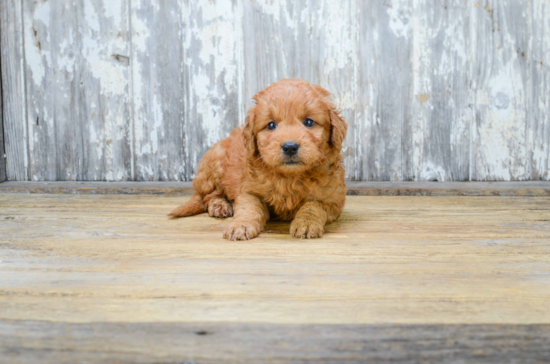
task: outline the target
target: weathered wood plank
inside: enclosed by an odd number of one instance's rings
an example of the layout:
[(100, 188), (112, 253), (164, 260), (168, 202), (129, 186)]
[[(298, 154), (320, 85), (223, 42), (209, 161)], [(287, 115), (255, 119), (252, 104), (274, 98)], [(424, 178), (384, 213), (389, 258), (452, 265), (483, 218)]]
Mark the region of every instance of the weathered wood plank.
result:
[(187, 73), (188, 89), (186, 96), (185, 140), (186, 160), (186, 180), (191, 180), (195, 175), (201, 158), (214, 143), (228, 136), (231, 130), (244, 122), (243, 85), (243, 57), (242, 2), (238, 0), (217, 0), (208, 2), (190, 1), (188, 7), (185, 20), (188, 25), (185, 36), (186, 58), (185, 69)]
[(471, 180), (525, 180), (530, 178), (531, 174), (530, 152), (531, 146), (528, 139), (529, 120), (531, 113), (529, 109), (532, 80), (531, 81), (530, 61), (531, 49), (530, 40), (532, 33), (531, 2), (503, 1), (486, 0), (475, 2), (471, 9), (472, 33), (476, 35), (471, 42), (473, 61), (472, 59), (471, 85), (475, 103), (475, 120), (472, 126)]
[(219, 0), (210, 2), (121, 0), (79, 0), (75, 2), (2, 1), (1, 57), (7, 178), (13, 180), (111, 180), (168, 181), (191, 180), (205, 151), (242, 121), (251, 96), (269, 84), (285, 77), (305, 78), (332, 90), (350, 125), (344, 153), (349, 180), (550, 180), (549, 66), (548, 6), (545, 1), (447, 0), (437, 5), (423, 0), (379, 2), (288, 1)]
[(81, 170), (82, 180), (91, 180), (122, 181), (132, 179), (131, 171), (132, 157), (131, 141), (132, 137), (129, 59), (130, 55), (129, 0), (81, 0), (78, 10), (78, 22), (81, 39), (80, 52), (82, 56), (79, 62), (80, 99), (76, 101), (80, 104), (79, 119), (82, 124), (82, 141), (83, 157)]
[(470, 76), (470, 21), (469, 14), (472, 3), (461, 0), (448, 0), (436, 3), (428, 0), (413, 0), (414, 13), (412, 23), (413, 32), (412, 43), (413, 52), (411, 56), (413, 65), (414, 95), (411, 99), (415, 116), (406, 120), (404, 124), (405, 129), (404, 133), (409, 139), (404, 143), (411, 149), (404, 149), (405, 161), (404, 180), (435, 181), (469, 181), (470, 145), (470, 132), (473, 116), (471, 107)]
[(355, 124), (355, 107), (357, 100), (357, 79), (356, 74), (357, 60), (357, 4), (353, 2), (314, 1), (310, 0), (274, 2), (245, 0), (244, 5), (244, 24), (245, 99), (247, 108), (252, 105), (251, 97), (270, 84), (284, 78), (303, 78), (310, 82), (319, 84), (332, 92), (336, 103), (349, 125), (348, 136), (343, 150), (348, 177), (354, 177), (356, 151), (354, 142), (356, 137)]
[[(441, 182), (437, 183), (427, 182), (367, 182), (347, 181), (347, 195), (372, 196), (533, 196), (550, 196), (550, 184), (544, 181), (498, 182)], [(86, 194), (109, 195), (125, 194), (190, 195), (194, 193), (191, 182), (5, 182), (0, 187), (0, 193), (11, 193)]]
[(307, 241), (290, 238), (288, 222), (271, 221), (259, 239), (248, 242), (227, 242), (221, 238), (222, 227), (229, 222), (203, 215), (172, 221), (164, 215), (185, 198), (177, 196), (115, 196), (0, 194), (0, 273), (0, 320), (45, 320), (53, 322), (245, 322), (298, 324), (550, 324), (550, 286), (548, 282), (550, 275), (550, 197), (349, 197), (342, 218), (329, 226), (323, 239)]
[(186, 123), (184, 102), (188, 89), (185, 71), (185, 41), (186, 25), (184, 18), (187, 11), (187, 1), (159, 1), (131, 0), (132, 42), (132, 64), (134, 135), (133, 153), (135, 162), (134, 171), (134, 179), (140, 181), (161, 180), (185, 180), (186, 176), (184, 128)]
[(7, 362), (28, 363), (72, 363), (76, 362), (97, 363), (109, 362), (128, 363), (301, 363), (315, 362), (362, 363), (368, 362), (385, 363), (425, 362), (434, 363), (541, 363), (550, 360), (550, 325), (304, 325), (257, 323), (137, 323), (129, 324), (96, 322), (88, 323), (64, 323), (41, 321), (20, 321), (0, 320), (0, 359)]
[(25, 74), (24, 60), (22, 2), (13, 0), (1, 0), (0, 5), (0, 59), (2, 90), (3, 115), (6, 161), (6, 173), (9, 180), (23, 181), (28, 180), (28, 167), (26, 107), (24, 84)]
[(127, 4), (125, 0), (108, 1), (98, 0), (85, 0), (76, 2), (52, 2), (32, 1), (24, 2), (24, 26), (27, 75), (26, 82), (29, 128), (30, 179), (35, 180), (127, 180), (130, 176), (130, 135), (128, 84), (128, 60), (129, 52), (128, 37)]
[(530, 136), (532, 141), (532, 179), (537, 180), (550, 180), (550, 5), (547, 1), (539, 0), (533, 0), (533, 18), (532, 53), (532, 101), (532, 119), (531, 132)]
[[(6, 176), (5, 155), (4, 138), (3, 117), (3, 113), (2, 102), (3, 104), (2, 95), (2, 74), (1, 70), (2, 70), (1, 66), (2, 62), (1, 53), (0, 56), (0, 182), (6, 181)], [(1, 26), (2, 23), (0, 19), (0, 40), (1, 38), (2, 29)], [(0, 42), (0, 48), (1, 46), (1, 40)]]
[(136, 180), (191, 180), (196, 172), (200, 160), (209, 147), (224, 137), (243, 120), (241, 62), (242, 54), (241, 6), (235, 1), (221, 0), (212, 2), (178, 2), (151, 4), (147, 2), (133, 1), (132, 6), (133, 46), (134, 50), (134, 83)]
[(358, 161), (354, 178), (360, 180), (389, 181), (403, 181), (406, 154), (412, 149), (406, 139), (407, 135), (403, 134), (405, 122), (412, 118), (411, 110), (412, 84), (412, 65), (411, 61), (412, 51), (412, 10), (410, 1), (392, 2), (369, 1), (365, 2), (358, 1), (359, 11), (359, 50), (357, 116), (357, 134), (354, 141), (357, 149), (356, 157)]

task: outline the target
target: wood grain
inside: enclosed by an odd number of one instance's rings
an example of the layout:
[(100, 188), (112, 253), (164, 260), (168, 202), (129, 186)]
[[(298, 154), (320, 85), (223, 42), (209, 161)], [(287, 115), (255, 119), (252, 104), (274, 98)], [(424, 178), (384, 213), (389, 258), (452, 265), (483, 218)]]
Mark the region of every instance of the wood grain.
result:
[(471, 33), (469, 11), (472, 4), (461, 0), (452, 0), (440, 2), (436, 5), (432, 2), (424, 0), (414, 0), (413, 5), (414, 13), (412, 17), (413, 51), (411, 56), (413, 67), (413, 97), (408, 96), (412, 100), (414, 117), (404, 119), (404, 136), (408, 138), (408, 148), (404, 150), (404, 179), (424, 181), (469, 181), (470, 153), (470, 131), (473, 115), (471, 107), (470, 86), (471, 75), (469, 66)]
[[(3, 115), (2, 102), (3, 104), (2, 95), (2, 83), (1, 60), (1, 56), (0, 59), (0, 182), (6, 181), (6, 172), (5, 157), (4, 136), (3, 119)], [(1, 36), (1, 26), (0, 27), (0, 38)], [(1, 41), (0, 46), (1, 48)], [(1, 24), (1, 19), (0, 23)]]
[(424, 362), (435, 363), (545, 363), (550, 357), (550, 325), (303, 325), (259, 323), (255, 324), (231, 323), (66, 323), (42, 321), (18, 321), (0, 320), (0, 357), (10, 362), (23, 363), (72, 363), (76, 362), (101, 363), (108, 361), (120, 363), (249, 363), (363, 363), (367, 362), (386, 363)]
[(189, 1), (184, 20), (187, 25), (184, 40), (186, 56), (185, 67), (188, 91), (185, 96), (187, 106), (184, 127), (186, 159), (185, 180), (190, 180), (195, 176), (201, 158), (213, 144), (227, 137), (232, 129), (244, 123), (245, 114), (243, 98), (243, 70), (244, 66), (242, 45), (243, 41), (242, 26), (242, 2), (235, 0), (216, 0), (212, 1)]
[(289, 237), (289, 223), (269, 222), (266, 233), (249, 242), (227, 242), (220, 235), (227, 221), (201, 216), (177, 220), (166, 219), (165, 213), (188, 197), (140, 195), (131, 196), (0, 194), (0, 361), (31, 362), (40, 356), (43, 362), (100, 361), (139, 362), (265, 362), (281, 362), (385, 360), (389, 362), (428, 361), (544, 362), (548, 357), (550, 280), (550, 197), (349, 197), (342, 219), (328, 226), (324, 238), (317, 240), (299, 240)]
[[(544, 181), (499, 182), (369, 182), (347, 181), (347, 194), (353, 196), (528, 196), (532, 197), (543, 196), (550, 196), (550, 184)], [(192, 195), (194, 191), (191, 182), (19, 182), (9, 181), (0, 185), (0, 193), (89, 194), (93, 195), (142, 194), (167, 195)]]
[(532, 142), (532, 179), (537, 180), (550, 180), (550, 64), (550, 38), (549, 34), (550, 26), (550, 4), (542, 0), (533, 0), (533, 37), (531, 66), (532, 72), (531, 76), (532, 80), (532, 121), (530, 139)]
[(289, 223), (270, 222), (261, 238), (248, 242), (227, 242), (220, 237), (226, 221), (210, 218), (205, 215), (179, 220), (166, 219), (165, 213), (188, 197), (152, 196), (148, 195), (116, 196), (6, 194), (0, 196), (0, 227), (1, 245), (0, 320), (42, 320), (62, 322), (243, 322), (346, 324), (550, 324), (549, 298), (550, 197), (349, 197), (345, 212), (339, 221), (328, 226), (324, 239), (307, 241), (292, 239), (288, 233)]
[(23, 20), (21, 2), (13, 0), (1, 0), (0, 5), (0, 57), (3, 108), (3, 117), (6, 159), (6, 167), (7, 179), (15, 181), (23, 181), (28, 180), (28, 161), (27, 144), (26, 105), (24, 83), (25, 77), (23, 37)]
[(124, 0), (117, 1), (87, 0), (80, 2), (52, 2), (32, 1), (24, 2), (26, 71), (26, 82), (29, 128), (30, 180), (128, 180), (130, 171), (128, 77), (127, 5)]
[(348, 180), (387, 181), (491, 181), (550, 180), (550, 136), (547, 99), (550, 70), (548, 24), (548, 5), (546, 1), (446, 0), (435, 4), (426, 0), (386, 1), (281, 0), (152, 1), (132, 0), (24, 1), (3, 0), (1, 57), (8, 180), (191, 181), (207, 148), (227, 135), (232, 128), (242, 124), (253, 95), (271, 83), (286, 77), (303, 78), (328, 88), (349, 123), (348, 136), (343, 150)]
[(189, 90), (186, 84), (184, 68), (185, 58), (184, 43), (182, 39), (185, 35), (186, 25), (182, 18), (188, 2), (176, 2), (131, 0), (132, 47), (132, 65), (134, 136), (133, 154), (134, 158), (134, 180), (140, 181), (159, 180), (186, 180), (185, 170), (186, 164), (184, 133), (185, 108), (184, 101)]
[(530, 41), (532, 33), (531, 2), (501, 1), (486, 0), (478, 2), (472, 7), (471, 17), (473, 24), (472, 32), (478, 36), (472, 38), (472, 90), (475, 94), (475, 119), (472, 131), (472, 156), (470, 180), (523, 180), (530, 179), (531, 171), (531, 162), (529, 156), (528, 121), (531, 116), (529, 108), (531, 97), (530, 91), (532, 83), (530, 71), (530, 62), (531, 48)]
[(356, 156), (358, 162), (355, 172), (355, 179), (360, 180), (389, 181), (402, 181), (404, 177), (404, 159), (410, 147), (407, 135), (404, 135), (404, 125), (412, 116), (412, 65), (411, 61), (412, 49), (412, 2), (390, 2), (371, 1), (366, 5), (359, 6), (359, 42), (359, 86), (358, 99), (356, 147), (359, 152)]

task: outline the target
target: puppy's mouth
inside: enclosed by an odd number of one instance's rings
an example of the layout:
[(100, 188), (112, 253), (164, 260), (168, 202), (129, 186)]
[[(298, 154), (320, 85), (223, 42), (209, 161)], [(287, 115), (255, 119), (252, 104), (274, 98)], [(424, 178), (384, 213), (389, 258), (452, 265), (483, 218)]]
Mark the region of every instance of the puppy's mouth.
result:
[(298, 161), (294, 161), (290, 160), (292, 161), (285, 161), (284, 164), (287, 165), (297, 165), (302, 163)]

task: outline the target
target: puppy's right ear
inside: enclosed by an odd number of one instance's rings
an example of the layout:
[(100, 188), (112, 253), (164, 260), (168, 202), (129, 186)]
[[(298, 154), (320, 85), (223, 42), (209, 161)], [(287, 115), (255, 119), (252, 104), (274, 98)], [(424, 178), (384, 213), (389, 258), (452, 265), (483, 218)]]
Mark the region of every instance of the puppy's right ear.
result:
[(245, 125), (243, 131), (244, 144), (250, 156), (257, 156), (259, 152), (257, 147), (256, 138), (254, 132), (255, 115), (252, 109), (248, 111), (245, 121)]

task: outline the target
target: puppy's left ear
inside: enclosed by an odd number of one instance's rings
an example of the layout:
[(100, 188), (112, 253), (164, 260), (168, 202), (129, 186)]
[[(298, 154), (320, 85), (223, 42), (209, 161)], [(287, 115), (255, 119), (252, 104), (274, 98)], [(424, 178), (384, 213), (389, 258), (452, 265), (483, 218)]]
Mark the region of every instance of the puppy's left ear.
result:
[(338, 149), (336, 150), (341, 150), (343, 142), (346, 136), (347, 130), (347, 124), (343, 117), (341, 116), (339, 111), (334, 108), (330, 108), (329, 113), (331, 125), (330, 134), (330, 143), (332, 147)]

